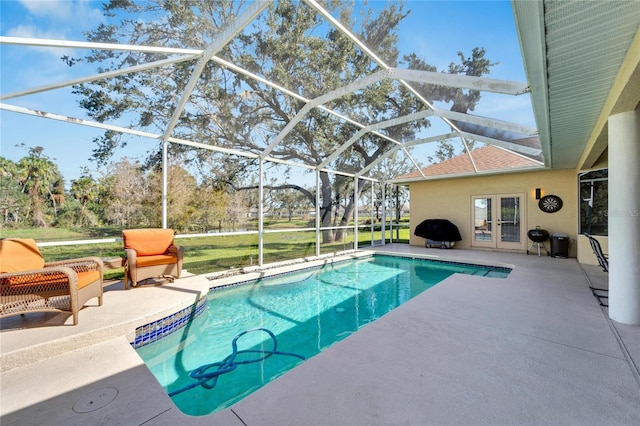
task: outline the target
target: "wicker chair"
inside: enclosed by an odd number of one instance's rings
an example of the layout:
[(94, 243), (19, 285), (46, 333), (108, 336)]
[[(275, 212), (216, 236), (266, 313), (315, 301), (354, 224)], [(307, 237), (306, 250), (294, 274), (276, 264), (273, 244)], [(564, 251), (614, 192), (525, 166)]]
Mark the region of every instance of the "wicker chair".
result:
[(78, 311), (91, 299), (97, 296), (99, 307), (103, 303), (103, 264), (100, 258), (92, 257), (45, 263), (34, 239), (20, 239), (8, 238), (0, 240), (0, 317), (33, 312), (58, 311), (70, 311), (73, 316), (73, 324), (78, 325)]
[(126, 255), (125, 272), (125, 288), (129, 289), (129, 280), (134, 287), (141, 281), (151, 278), (160, 277), (170, 279), (179, 278), (182, 268), (184, 247), (174, 245), (174, 231), (169, 229), (135, 229), (135, 230), (122, 230), (124, 247)]

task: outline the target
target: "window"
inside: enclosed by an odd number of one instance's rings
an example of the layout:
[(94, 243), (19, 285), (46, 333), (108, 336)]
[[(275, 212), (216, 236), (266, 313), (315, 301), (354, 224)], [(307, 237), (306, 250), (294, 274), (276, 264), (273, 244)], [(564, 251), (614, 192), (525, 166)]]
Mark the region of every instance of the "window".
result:
[(603, 169), (584, 173), (579, 176), (579, 183), (580, 207), (579, 211), (580, 217), (580, 234), (588, 233), (592, 235), (608, 236), (608, 169)]

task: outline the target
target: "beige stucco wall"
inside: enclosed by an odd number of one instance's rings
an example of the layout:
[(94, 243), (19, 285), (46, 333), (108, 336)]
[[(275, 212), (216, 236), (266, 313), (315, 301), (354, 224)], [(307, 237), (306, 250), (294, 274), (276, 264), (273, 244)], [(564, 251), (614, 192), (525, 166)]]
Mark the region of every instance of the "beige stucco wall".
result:
[[(524, 221), (525, 231), (538, 226), (552, 233), (561, 232), (568, 234), (571, 241), (570, 255), (576, 258), (577, 216), (577, 179), (576, 170), (570, 170), (550, 170), (531, 172), (512, 173), (497, 175), (434, 180), (410, 183), (410, 202), (411, 208), (410, 223), (411, 231), (410, 244), (424, 246), (424, 239), (413, 235), (416, 226), (426, 219), (445, 218), (454, 223), (460, 231), (463, 240), (456, 243), (456, 247), (471, 248), (472, 222), (471, 196), (476, 195), (526, 193), (525, 207), (526, 217)], [(563, 201), (563, 208), (555, 213), (546, 213), (540, 210), (535, 195), (535, 188), (542, 188), (542, 195), (558, 195)], [(525, 245), (528, 249), (531, 242), (527, 240)]]

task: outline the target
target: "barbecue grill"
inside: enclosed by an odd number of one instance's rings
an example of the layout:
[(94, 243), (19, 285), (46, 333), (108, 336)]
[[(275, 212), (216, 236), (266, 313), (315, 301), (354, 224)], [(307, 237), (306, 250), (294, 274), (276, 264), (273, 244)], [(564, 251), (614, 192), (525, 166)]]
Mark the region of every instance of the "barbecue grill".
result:
[(549, 232), (543, 229), (540, 229), (540, 227), (536, 227), (535, 229), (530, 229), (527, 233), (528, 238), (533, 242), (527, 251), (527, 255), (532, 248), (537, 246), (537, 251), (539, 257), (540, 255), (540, 250), (542, 247), (549, 256), (550, 254), (544, 243), (544, 242), (549, 239)]
[(427, 219), (420, 223), (414, 230), (414, 235), (425, 238), (425, 247), (429, 248), (430, 247), (451, 248), (455, 246), (455, 241), (461, 241), (462, 239), (458, 229), (455, 225), (448, 220), (444, 219)]

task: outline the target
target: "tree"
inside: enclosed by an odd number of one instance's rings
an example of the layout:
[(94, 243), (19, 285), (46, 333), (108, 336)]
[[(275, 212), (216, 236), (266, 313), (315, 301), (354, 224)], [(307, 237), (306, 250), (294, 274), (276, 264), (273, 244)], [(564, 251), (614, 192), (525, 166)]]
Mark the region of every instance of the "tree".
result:
[(197, 221), (202, 231), (207, 232), (215, 228), (221, 232), (225, 223), (233, 230), (239, 225), (244, 225), (247, 219), (249, 208), (247, 198), (234, 189), (229, 191), (229, 185), (233, 186), (232, 182), (237, 181), (235, 176), (241, 171), (236, 169), (238, 161), (227, 161), (230, 157), (214, 154), (202, 157), (195, 164), (195, 175), (198, 182), (198, 196), (194, 203), (198, 212)]
[(298, 211), (309, 207), (309, 199), (302, 193), (296, 189), (288, 188), (281, 190), (271, 191), (271, 195), (273, 199), (275, 209), (281, 211), (286, 211), (288, 221), (291, 222), (294, 215)]
[(105, 221), (118, 226), (126, 228), (145, 226), (157, 226), (159, 222), (151, 224), (145, 214), (144, 205), (149, 195), (148, 181), (140, 165), (132, 162), (125, 157), (121, 162), (110, 165), (108, 172), (102, 179), (101, 186)]
[(98, 184), (94, 179), (88, 170), (85, 167), (82, 171), (82, 175), (77, 179), (71, 181), (70, 194), (80, 205), (80, 209), (77, 213), (74, 219), (74, 224), (80, 226), (94, 225), (98, 223), (96, 215), (92, 213), (90, 208), (99, 198), (100, 193)]
[(22, 189), (17, 180), (18, 172), (18, 165), (10, 160), (0, 157), (0, 202), (1, 222), (4, 227), (20, 225), (26, 217), (29, 211), (29, 199), (27, 195), (23, 193)]
[(208, 232), (216, 228), (220, 232), (227, 217), (227, 209), (231, 196), (225, 192), (202, 183), (198, 189), (198, 195), (194, 202), (197, 213), (195, 222), (199, 224), (201, 232)]
[(230, 226), (233, 231), (237, 230), (237, 227), (245, 227), (247, 223), (249, 215), (249, 211), (247, 199), (244, 192), (233, 192), (227, 196), (227, 204), (225, 210), (225, 217)]
[(48, 209), (52, 208), (54, 217), (57, 215), (58, 205), (64, 201), (64, 182), (56, 164), (50, 158), (43, 154), (44, 148), (37, 146), (28, 148), (27, 147), (28, 155), (19, 160), (17, 164), (16, 173), (15, 177), (23, 192), (29, 196), (30, 204), (29, 219), (33, 225), (42, 227), (50, 225), (51, 220), (48, 216)]
[(438, 141), (438, 147), (433, 155), (428, 156), (427, 160), (432, 164), (438, 163), (457, 156), (461, 154), (461, 152), (457, 152), (453, 143), (449, 139), (444, 141)]
[[(194, 203), (200, 195), (197, 187), (195, 178), (186, 170), (182, 167), (175, 164), (169, 165), (167, 185), (167, 204), (168, 208), (167, 217), (169, 227), (181, 232), (187, 230), (189, 226), (195, 219), (197, 215), (197, 209)], [(157, 218), (161, 217), (162, 175), (160, 171), (154, 171), (148, 176), (149, 186), (149, 195), (145, 201), (149, 218)]]
[[(330, 26), (321, 25), (322, 18), (304, 3), (283, 0), (272, 3), (255, 24), (247, 28), (219, 53), (226, 60), (311, 99), (368, 75), (380, 68), (340, 32)], [(176, 127), (175, 135), (201, 143), (214, 143), (223, 147), (259, 153), (303, 107), (302, 103), (265, 84), (220, 66), (211, 60), (205, 68)], [(230, 1), (193, 0), (188, 3), (178, 0), (157, 0), (140, 3), (113, 0), (105, 5), (106, 17), (119, 22), (103, 24), (87, 35), (90, 41), (156, 45), (204, 49), (237, 15), (242, 6)], [(173, 66), (120, 76), (76, 87), (82, 105), (90, 116), (98, 121), (131, 118), (130, 125), (143, 129), (164, 129), (173, 112), (176, 95), (182, 92), (195, 62), (182, 62)], [(317, 108), (311, 110), (304, 118), (269, 154), (273, 157), (317, 166), (358, 130), (350, 124), (336, 119)], [(330, 1), (327, 7), (368, 46), (372, 47), (389, 66), (397, 66), (399, 62), (398, 25), (409, 13), (400, 2), (387, 3), (383, 9), (365, 11), (358, 22), (353, 18), (354, 2)], [(363, 123), (375, 123), (422, 110), (427, 107), (405, 87), (397, 82), (388, 80), (332, 101), (331, 108)], [(348, 224), (363, 186), (356, 195), (339, 175), (322, 172), (320, 178), (322, 227)], [(389, 150), (391, 141), (368, 133), (337, 158), (329, 167), (354, 174)], [(165, 58), (160, 54), (93, 50), (83, 61), (95, 63), (105, 71)], [(421, 84), (414, 87), (431, 101), (453, 102), (455, 110), (472, 109), (480, 94)], [(469, 59), (459, 54), (463, 63), (450, 65), (448, 72), (483, 75), (492, 64), (484, 59), (484, 49), (477, 49)], [(127, 142), (109, 130), (97, 142), (95, 157), (98, 161), (107, 161), (119, 144)], [(426, 118), (407, 125), (399, 125), (385, 130), (388, 136), (400, 140), (410, 140), (420, 130), (430, 125)], [(246, 176), (246, 158), (235, 161), (227, 160), (227, 167), (233, 172), (219, 175), (218, 179), (237, 188)], [(403, 59), (411, 68), (436, 70), (415, 55), (408, 55)], [(323, 241), (330, 242), (342, 238), (342, 230), (323, 232)], [(298, 187), (315, 207), (315, 195)], [(342, 217), (331, 217), (338, 207), (334, 200), (340, 200)], [(184, 156), (184, 149), (176, 146), (171, 155)], [(157, 150), (148, 158), (152, 164), (160, 158)], [(82, 59), (67, 59), (70, 65)], [(195, 159), (201, 161), (205, 155), (204, 151)]]
[[(395, 185), (390, 185), (389, 191), (386, 193), (390, 195), (387, 200), (389, 206), (394, 212), (394, 223), (398, 225), (400, 221), (403, 206), (409, 201), (409, 192), (407, 188), (403, 186)], [(396, 226), (396, 239), (400, 240), (400, 227)]]

